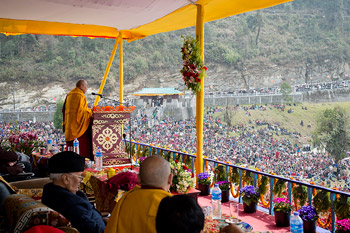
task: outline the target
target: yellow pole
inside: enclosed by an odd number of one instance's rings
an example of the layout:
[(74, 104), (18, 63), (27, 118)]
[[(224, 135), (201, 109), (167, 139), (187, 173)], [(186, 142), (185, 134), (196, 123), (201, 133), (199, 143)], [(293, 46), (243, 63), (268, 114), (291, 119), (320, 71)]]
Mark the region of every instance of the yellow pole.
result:
[[(110, 68), (114, 59), (117, 48), (118, 48), (119, 40), (121, 40), (121, 34), (116, 40), (110, 57), (109, 62), (105, 71), (104, 76), (99, 89), (98, 92), (98, 94), (102, 94), (102, 92), (104, 88), (108, 74), (109, 74)], [(100, 96), (97, 96), (94, 103), (94, 106), (98, 105), (99, 99), (100, 101)]]
[(119, 43), (119, 79), (120, 93), (119, 102), (120, 100), (120, 105), (123, 105), (123, 40), (121, 39)]
[[(204, 106), (204, 79), (202, 79), (201, 82), (201, 88), (200, 92), (197, 93), (196, 100), (196, 118), (197, 140), (197, 156), (196, 163), (195, 165), (197, 174), (203, 172), (203, 128)], [(197, 5), (197, 10), (196, 33), (196, 37), (200, 44), (201, 55), (201, 59), (204, 61), (204, 20), (203, 22), (204, 7), (200, 5)]]

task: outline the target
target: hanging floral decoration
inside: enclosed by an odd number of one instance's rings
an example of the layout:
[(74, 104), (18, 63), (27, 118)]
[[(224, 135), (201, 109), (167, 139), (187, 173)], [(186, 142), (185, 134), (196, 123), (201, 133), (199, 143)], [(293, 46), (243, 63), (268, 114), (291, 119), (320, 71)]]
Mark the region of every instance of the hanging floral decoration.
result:
[(183, 79), (188, 90), (192, 90), (194, 94), (195, 94), (201, 90), (201, 82), (206, 76), (206, 71), (207, 69), (202, 60), (200, 54), (200, 46), (199, 41), (190, 36), (184, 38), (182, 50), (183, 67), (180, 72), (183, 76)]

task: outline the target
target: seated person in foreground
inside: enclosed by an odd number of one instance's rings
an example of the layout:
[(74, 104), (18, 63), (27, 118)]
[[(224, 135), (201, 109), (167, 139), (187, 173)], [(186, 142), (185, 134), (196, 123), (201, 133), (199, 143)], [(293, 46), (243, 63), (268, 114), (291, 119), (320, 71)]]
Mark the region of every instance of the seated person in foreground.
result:
[[(188, 195), (175, 195), (177, 196), (165, 197), (159, 205), (158, 212), (156, 218), (156, 227), (157, 233), (199, 233), (203, 232), (205, 218), (202, 209), (198, 204), (194, 198)], [(243, 233), (243, 231), (233, 224), (229, 224), (229, 225), (223, 228), (220, 232), (225, 233)]]
[(7, 151), (0, 149), (0, 173), (14, 175), (18, 175), (18, 174), (23, 172), (23, 167), (17, 164), (18, 156), (15, 152), (9, 151)]
[(186, 233), (199, 233), (203, 231), (204, 225), (204, 214), (200, 206), (199, 206), (194, 198), (188, 195), (178, 195), (170, 197), (165, 197), (159, 205), (158, 212), (156, 218), (156, 227), (157, 233), (179, 233), (177, 232)]
[(48, 162), (48, 169), (50, 174), (50, 178), (54, 181), (45, 185), (43, 190), (42, 203), (62, 214), (66, 218), (71, 222), (73, 227), (77, 228), (80, 233), (103, 233), (105, 228), (105, 224), (101, 215), (89, 201), (85, 194), (82, 191), (78, 190), (80, 184), (82, 180), (82, 172), (84, 171), (85, 161), (84, 157), (70, 151), (66, 151), (57, 154), (51, 157)]
[(156, 219), (159, 203), (163, 198), (171, 195), (168, 191), (170, 186), (172, 183), (172, 176), (169, 162), (160, 156), (150, 156), (143, 161), (140, 166), (140, 172), (138, 176), (141, 184), (141, 188), (137, 186), (123, 195), (114, 208), (110, 218), (106, 227), (105, 233), (156, 233)]

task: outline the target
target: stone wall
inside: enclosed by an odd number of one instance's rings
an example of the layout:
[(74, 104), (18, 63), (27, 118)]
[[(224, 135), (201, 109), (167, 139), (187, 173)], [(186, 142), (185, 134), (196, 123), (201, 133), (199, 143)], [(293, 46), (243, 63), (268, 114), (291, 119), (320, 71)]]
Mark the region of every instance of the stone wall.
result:
[[(210, 96), (204, 98), (204, 104), (206, 107), (213, 106), (223, 106), (241, 104), (239, 105), (257, 104), (284, 103), (282, 95), (261, 95), (255, 96)], [(159, 108), (158, 118), (161, 119), (165, 117), (169, 117), (175, 120), (184, 120), (196, 116), (196, 99), (194, 95), (192, 98), (186, 98), (174, 99), (170, 102), (166, 102), (163, 106)], [(292, 102), (300, 103), (305, 102), (313, 103), (328, 102), (343, 102), (350, 101), (350, 89), (334, 89), (330, 90), (313, 91), (298, 93), (291, 95)], [(6, 112), (8, 113), (0, 112), (0, 121), (11, 122), (32, 120), (30, 121), (43, 122), (52, 121), (53, 119), (54, 112)], [(144, 113), (146, 113), (144, 109), (147, 109), (147, 115), (151, 116), (154, 109), (150, 103), (145, 103), (139, 99), (135, 99), (132, 104), (136, 106), (136, 108), (133, 115)]]
[(0, 121), (9, 122), (15, 122), (30, 121), (28, 120), (35, 122), (44, 122), (53, 121), (53, 117), (55, 112), (51, 111), (47, 111), (49, 112), (4, 112), (0, 113)]

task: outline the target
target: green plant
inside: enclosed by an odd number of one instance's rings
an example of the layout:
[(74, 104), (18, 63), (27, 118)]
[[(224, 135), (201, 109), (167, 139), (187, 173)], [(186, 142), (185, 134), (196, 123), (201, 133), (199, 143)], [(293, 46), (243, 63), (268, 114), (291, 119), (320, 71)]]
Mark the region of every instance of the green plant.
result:
[(315, 196), (314, 195), (313, 201), (313, 205), (316, 209), (317, 213), (325, 212), (328, 211), (331, 205), (330, 200), (329, 194), (328, 192), (323, 190), (319, 190)]
[(263, 195), (265, 195), (267, 192), (268, 188), (269, 178), (266, 176), (262, 176), (260, 184), (258, 188), (259, 193)]
[(286, 187), (286, 181), (280, 179), (278, 180), (277, 181), (273, 189), (273, 194), (278, 197), (281, 197), (282, 193)]
[(239, 182), (239, 173), (238, 168), (232, 168), (230, 175), (230, 179), (233, 184), (237, 184), (238, 186)]
[(305, 186), (297, 185), (299, 186), (295, 186), (292, 190), (293, 198), (295, 203), (296, 203), (298, 199), (299, 201), (300, 206), (304, 206), (306, 202), (308, 197), (307, 188)]
[(240, 191), (241, 196), (242, 194), (242, 199), (245, 204), (249, 206), (252, 203), (258, 203), (258, 202), (260, 195), (256, 188), (255, 187), (250, 185), (251, 186), (247, 186), (243, 187)]
[(290, 202), (290, 201), (285, 198), (275, 198), (273, 201), (273, 206), (274, 206), (273, 210), (276, 212), (284, 212), (288, 213), (292, 210), (292, 206)]
[(338, 219), (350, 219), (350, 204), (347, 196), (343, 195), (341, 195), (340, 198), (336, 199), (334, 205), (335, 203), (335, 211)]
[(220, 181), (216, 183), (220, 186), (218, 187), (223, 191), (231, 189), (230, 188), (230, 183), (227, 181)]
[(217, 166), (214, 170), (214, 174), (215, 174), (214, 178), (214, 182), (222, 181), (226, 181), (227, 176), (226, 175), (225, 167), (222, 165)]
[(209, 185), (211, 184), (210, 175), (208, 173), (204, 172), (203, 173), (199, 173), (197, 176), (198, 180), (197, 179), (198, 183), (198, 184)]
[(253, 185), (253, 173), (252, 173), (249, 171), (245, 171), (245, 174), (242, 178), (243, 181), (248, 185)]

